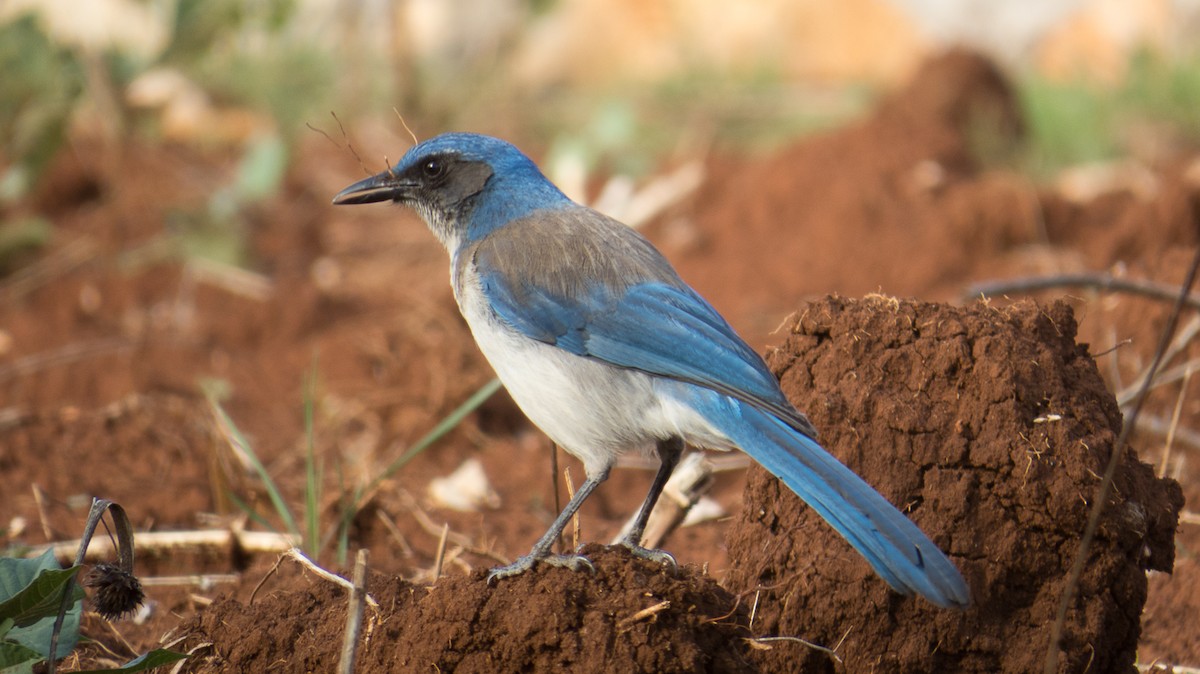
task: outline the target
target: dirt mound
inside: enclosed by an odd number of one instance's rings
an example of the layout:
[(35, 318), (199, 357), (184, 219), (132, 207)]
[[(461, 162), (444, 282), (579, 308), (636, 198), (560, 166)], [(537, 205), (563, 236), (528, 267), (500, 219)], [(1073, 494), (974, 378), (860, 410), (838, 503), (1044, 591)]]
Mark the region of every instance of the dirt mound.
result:
[[(1120, 426), (1120, 415), (1085, 347), (1075, 344), (1075, 319), (1066, 304), (956, 307), (873, 298), (857, 301), (831, 298), (807, 306), (771, 363), (792, 399), (811, 412), (829, 448), (907, 512), (956, 560), (973, 590), (973, 607), (961, 613), (891, 592), (847, 544), (773, 477), (755, 467), (746, 488), (745, 507), (728, 535), (732, 567), (723, 589), (692, 566), (673, 574), (621, 551), (590, 546), (596, 574), (544, 567), (489, 588), (481, 572), (447, 577), (429, 589), (378, 576), (369, 586), (381, 608), (368, 612), (358, 671), (702, 671), (823, 672), (835, 669), (829, 654), (795, 643), (755, 642), (771, 648), (750, 648), (748, 636), (795, 636), (836, 648), (846, 671), (1031, 671), (1040, 667), (1051, 622), (1088, 513), (1087, 493), (1093, 493)], [(1146, 569), (1171, 570), (1174, 556), (1173, 536), (1183, 498), (1175, 481), (1156, 477), (1128, 451), (1070, 616), (1062, 671), (1131, 671), (1146, 594)], [(312, 670), (331, 670), (338, 656), (345, 592), (326, 583), (294, 576), (286, 589), (271, 589), (253, 606), (231, 598), (216, 603), (184, 629), (187, 644), (216, 644), (186, 671), (253, 671), (283, 658)]]
[[(380, 608), (366, 609), (355, 671), (365, 674), (403, 671), (510, 672), (753, 672), (744, 628), (745, 610), (738, 612), (734, 598), (695, 568), (686, 568), (673, 575), (654, 564), (631, 557), (626, 551), (590, 546), (584, 550), (595, 564), (595, 574), (547, 567), (488, 586), (483, 571), (443, 578), (434, 587), (419, 587), (393, 577), (373, 576), (367, 587)], [(267, 671), (279, 661), (306, 671), (334, 671), (339, 659), (347, 593), (325, 581), (292, 574), (283, 590), (271, 579), (253, 605), (226, 597), (183, 628), (187, 638), (181, 647), (213, 643), (187, 664), (186, 672)]]
[[(754, 631), (799, 636), (838, 649), (848, 671), (913, 671), (1018, 672), (1040, 670), (1049, 630), (1103, 470), (1121, 427), (1121, 415), (1085, 346), (1075, 344), (1076, 321), (1068, 305), (1022, 303), (1001, 309), (982, 304), (961, 308), (875, 297), (859, 301), (830, 298), (805, 307), (784, 344), (769, 359), (791, 399), (809, 413), (830, 450), (907, 513), (957, 562), (973, 591), (973, 606), (961, 614), (895, 595), (816, 514), (761, 468), (752, 468), (742, 513), (729, 532), (732, 567), (725, 584), (734, 592), (759, 591)], [(1127, 448), (1067, 624), (1062, 671), (1133, 671), (1148, 569), (1171, 571), (1175, 552), (1173, 538), (1183, 500), (1178, 483), (1159, 478)], [(759, 655), (765, 671), (796, 671), (795, 655), (770, 652)], [(801, 671), (827, 671), (832, 666), (825, 653), (800, 651)]]
[[(76, 537), (91, 494), (117, 498), (142, 531), (237, 526), (240, 513), (228, 496), (252, 503), (278, 526), (261, 481), (233, 457), (197, 384), (217, 380), (228, 386), (226, 409), (251, 441), (298, 515), (305, 500), (305, 456), (310, 440), (324, 472), (323, 527), (337, 520), (336, 495), (365, 483), (492, 376), (459, 316), (446, 280), (446, 253), (414, 216), (396, 208), (332, 209), (328, 198), (363, 170), (357, 161), (317, 136), (298, 149), (281, 193), (242, 212), (236, 223), (252, 269), (224, 269), (177, 257), (173, 245), (209, 217), (211, 198), (238, 170), (230, 152), (128, 142), (115, 154), (83, 139), (71, 143), (34, 199), (0, 208), (5, 219), (35, 214), (53, 224), (53, 240), (45, 249), (13, 262), (0, 284), (0, 544), (10, 549)], [(1106, 270), (1178, 284), (1196, 245), (1197, 182), (1188, 161), (1152, 170), (1156, 189), (1111, 192), (1089, 202), (1065, 199), (987, 161), (1020, 139), (1019, 105), (996, 68), (976, 56), (956, 51), (932, 62), (863, 121), (797, 142), (768, 156), (717, 159), (690, 210), (648, 227), (646, 233), (756, 348), (784, 338), (770, 333), (807, 297), (885, 293), (955, 301), (971, 282), (1012, 275)], [(864, 666), (883, 671), (932, 656), (968, 668), (1005, 652), (1019, 664), (1054, 600), (1095, 470), (1117, 422), (1110, 402), (1093, 409), (1095, 376), (1071, 389), (1083, 410), (1041, 402), (1025, 383), (1044, 387), (1017, 346), (988, 346), (1018, 359), (988, 375), (1033, 398), (1000, 397), (973, 418), (958, 413), (963, 401), (926, 396), (955, 380), (974, 387), (990, 354), (960, 353), (969, 326), (997, 324), (995, 341), (1049, 329), (1037, 317), (969, 309), (961, 337), (946, 334), (946, 354), (870, 344), (897, 331), (864, 322), (859, 343), (800, 332), (773, 358), (790, 394), (818, 421), (827, 441), (921, 523), (961, 563), (980, 604), (963, 615), (936, 611), (888, 592), (823, 524), (802, 531), (820, 564), (764, 567), (782, 552), (740, 553), (734, 614), (716, 623), (746, 626), (717, 647), (740, 656), (750, 635), (801, 636), (830, 646), (851, 630), (839, 653), (860, 657), (870, 628), (928, 621), (942, 643), (891, 630), (885, 638), (897, 657)], [(460, 574), (524, 553), (553, 516), (563, 474), (551, 475), (548, 444), (501, 395), (389, 480), (355, 520), (348, 546), (370, 549), (372, 568), (391, 578), (417, 576), (432, 567), (444, 523), (459, 554), (436, 591), (379, 579), (378, 597), (395, 596), (374, 632), (445, 606), (502, 606)], [(237, 602), (207, 604), (220, 591), (208, 585), (146, 585), (154, 609), (146, 623), (85, 621), (89, 643), (72, 667), (99, 667), (157, 646), (161, 636), (210, 611), (244, 631), (196, 622), (225, 654), (278, 618), (280, 647), (259, 644), (286, 666), (309, 651), (299, 629), (322, 635), (321, 654), (340, 641), (343, 596), (322, 581), (274, 576), (246, 611), (261, 622), (236, 622)], [(1165, 321), (1167, 304), (1127, 295), (1071, 290), (1084, 341), (1093, 343), (1114, 391), (1137, 379)], [(1195, 622), (1200, 527), (1180, 530), (1175, 575), (1152, 574), (1141, 656), (1194, 664), (1200, 653)], [(1125, 664), (1142, 581), (1092, 591), (1121, 570), (1108, 551), (1128, 543), (1110, 521), (1093, 576), (1084, 589), (1069, 650), (1073, 667), (1099, 649)], [(240, 576), (243, 603), (274, 558), (166, 549), (139, 551), (138, 574), (182, 578), (202, 571)], [(640, 503), (653, 471), (621, 468), (584, 506), (585, 540), (608, 540)], [(430, 479), (450, 474), (467, 458), (478, 458), (501, 501), (496, 509), (461, 514), (424, 499)], [(818, 627), (795, 616), (804, 588), (782, 599), (757, 590), (761, 572), (792, 578), (798, 568), (809, 583), (852, 577), (863, 582), (824, 595), (823, 602), (848, 602)], [(682, 561), (705, 564), (714, 579), (728, 575), (724, 518), (677, 530), (665, 546)], [(1143, 433), (1136, 445), (1200, 500), (1199, 439), (1181, 432), (1169, 458), (1156, 434)], [(570, 578), (580, 597), (599, 597), (581, 625), (618, 621), (649, 606), (649, 598)], [(825, 665), (797, 641), (755, 642), (750, 664), (761, 669)], [(805, 375), (788, 363), (816, 363), (834, 343), (900, 374), (868, 391), (856, 379), (871, 374), (843, 359)], [(684, 634), (651, 642), (701, 650), (716, 636), (664, 609), (653, 629), (681, 623)], [(720, 472), (712, 497), (737, 517), (746, 474)], [(676, 609), (686, 604), (694, 572), (647, 582)], [(1038, 346), (1060, 373), (1086, 369), (1069, 358), (1068, 340), (1053, 331)], [(1157, 388), (1147, 415), (1169, 420), (1180, 386)], [(315, 438), (304, 434), (305, 381), (317, 369)], [(1200, 416), (1200, 378), (1193, 378), (1184, 399), (1182, 432)], [(1042, 524), (1047, 538), (1010, 549), (1017, 526)], [(868, 454), (846, 436), (869, 429), (888, 453)], [(467, 631), (480, 648), (490, 628), (514, 630), (514, 624), (475, 622)], [(1076, 495), (1060, 491), (1055, 469), (1080, 477)], [(1100, 458), (1059, 457), (1082, 438)], [(1114, 504), (1142, 492), (1126, 471)], [(732, 605), (715, 596), (697, 615), (720, 616)], [(1109, 618), (1112, 645), (1084, 642)], [(624, 573), (629, 560), (603, 557), (602, 571)], [(274, 592), (295, 602), (259, 614)], [(883, 457), (913, 457), (906, 477)], [(429, 654), (441, 644), (417, 638), (409, 651)], [(743, 666), (715, 655), (695, 667)], [(1157, 539), (1145, 564), (1167, 564)], [(964, 533), (940, 513), (954, 513), (973, 526)], [(865, 590), (888, 612), (864, 610)], [(552, 625), (558, 610), (525, 614)], [(940, 332), (922, 323), (914, 344)], [(319, 597), (300, 616), (309, 589)], [(1194, 344), (1176, 362), (1200, 356)], [(975, 369), (951, 372), (956, 358)], [(1167, 528), (1147, 519), (1147, 535)]]

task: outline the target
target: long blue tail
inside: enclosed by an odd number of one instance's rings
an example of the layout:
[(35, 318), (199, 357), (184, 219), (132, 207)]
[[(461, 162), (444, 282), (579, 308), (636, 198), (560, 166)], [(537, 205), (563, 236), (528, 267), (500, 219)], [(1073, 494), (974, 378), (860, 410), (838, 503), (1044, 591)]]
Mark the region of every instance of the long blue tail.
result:
[(825, 519), (862, 554), (880, 576), (896, 590), (904, 594), (918, 593), (930, 601), (944, 607), (966, 607), (969, 602), (969, 591), (959, 571), (921, 530), (863, 480), (831, 455), (814, 440), (798, 432), (776, 417), (744, 403), (719, 395), (702, 396), (703, 415), (743, 450), (781, 480)]

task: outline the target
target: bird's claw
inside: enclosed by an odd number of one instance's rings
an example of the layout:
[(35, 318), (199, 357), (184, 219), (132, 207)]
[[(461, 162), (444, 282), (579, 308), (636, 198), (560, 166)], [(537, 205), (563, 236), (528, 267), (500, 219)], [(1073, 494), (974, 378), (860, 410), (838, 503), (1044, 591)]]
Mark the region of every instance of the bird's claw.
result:
[(628, 540), (622, 540), (619, 544), (629, 550), (632, 555), (638, 558), (647, 560), (668, 567), (673, 570), (677, 568), (677, 563), (674, 557), (669, 553), (663, 550), (653, 549), (647, 548)]
[(489, 585), (498, 579), (519, 575), (529, 570), (538, 562), (554, 566), (563, 567), (575, 571), (585, 569), (594, 573), (595, 568), (591, 561), (581, 554), (555, 554), (538, 557), (531, 555), (527, 555), (520, 558), (508, 565), (495, 568), (490, 571), (486, 579)]

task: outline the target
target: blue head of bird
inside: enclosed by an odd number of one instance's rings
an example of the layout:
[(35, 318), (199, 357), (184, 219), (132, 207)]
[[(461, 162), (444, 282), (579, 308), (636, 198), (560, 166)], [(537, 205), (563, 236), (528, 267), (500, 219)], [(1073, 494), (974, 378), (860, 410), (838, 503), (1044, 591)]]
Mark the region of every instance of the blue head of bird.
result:
[(390, 169), (349, 186), (334, 197), (333, 204), (360, 204), (390, 200), (413, 208), (451, 253), (461, 245), (475, 241), (507, 223), (536, 211), (570, 203), (568, 198), (544, 176), (534, 162), (513, 145), (497, 138), (472, 133), (446, 133), (415, 145)]

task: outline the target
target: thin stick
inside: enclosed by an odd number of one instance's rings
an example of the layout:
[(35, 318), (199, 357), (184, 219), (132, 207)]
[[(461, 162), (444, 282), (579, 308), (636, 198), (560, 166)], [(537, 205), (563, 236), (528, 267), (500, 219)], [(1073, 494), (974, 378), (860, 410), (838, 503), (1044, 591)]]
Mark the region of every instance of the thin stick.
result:
[[(1153, 415), (1143, 414), (1137, 421), (1137, 430), (1157, 434), (1165, 437), (1170, 430), (1170, 420)], [(1200, 433), (1182, 426), (1175, 429), (1175, 442), (1196, 449), (1200, 449)]]
[[(1021, 278), (1001, 281), (993, 281), (974, 284), (968, 287), (965, 296), (969, 298), (975, 298), (981, 295), (988, 296), (1004, 295), (1010, 293), (1026, 293), (1065, 287), (1092, 288), (1110, 292), (1122, 292), (1167, 301), (1175, 300), (1179, 293), (1177, 287), (1150, 281), (1122, 278), (1104, 273), (1083, 273)], [(1189, 293), (1183, 297), (1183, 304), (1191, 308), (1200, 309), (1200, 297)]]
[(57, 277), (66, 275), (75, 269), (96, 258), (99, 246), (89, 237), (82, 237), (66, 244), (55, 252), (48, 255), (39, 261), (16, 271), (6, 278), (0, 285), (0, 301), (6, 302), (15, 301)]
[(134, 348), (134, 343), (128, 339), (121, 337), (115, 338), (104, 338), (86, 342), (70, 344), (60, 348), (33, 354), (21, 358), (0, 369), (0, 383), (51, 367), (64, 365), (99, 356), (131, 350)]
[[(343, 588), (349, 591), (353, 591), (353, 586), (352, 582), (325, 569), (319, 566), (305, 555), (299, 548), (291, 548), (283, 555), (293, 559), (298, 562), (307, 569), (318, 576)], [(377, 602), (367, 593), (365, 600), (372, 608), (378, 608)]]
[[(559, 449), (557, 443), (551, 442), (551, 480), (554, 505), (553, 512), (558, 513), (562, 511), (560, 495), (557, 484), (557, 477), (559, 473)], [(558, 544), (561, 553), (564, 544), (563, 533), (560, 532), (558, 538)]]
[(442, 574), (443, 565), (445, 560), (447, 539), (450, 531), (449, 524), (445, 523), (443, 527), (436, 551), (435, 562), (433, 570), (433, 582), (436, 583)]
[[(1156, 387), (1170, 384), (1182, 379), (1187, 375), (1189, 370), (1193, 370), (1200, 369), (1200, 358), (1197, 358), (1167, 370), (1156, 376), (1152, 386)], [(1118, 405), (1124, 407), (1131, 401), (1136, 394), (1136, 389), (1132, 388), (1128, 388), (1122, 390), (1116, 394)]]
[[(652, 549), (658, 548), (671, 532), (675, 530), (684, 520), (692, 508), (711, 488), (714, 482), (711, 464), (703, 452), (692, 452), (685, 457), (664, 486), (661, 497), (652, 512), (646, 525), (642, 540), (643, 545)], [(621, 541), (630, 531), (637, 518), (635, 513), (624, 525), (612, 541), (613, 545)]]
[(1159, 478), (1165, 477), (1176, 432), (1178, 428), (1184, 400), (1186, 399), (1187, 388), (1192, 374), (1192, 368), (1189, 367), (1182, 384), (1179, 393), (1168, 430), (1162, 457), (1158, 473)]
[[(1178, 333), (1167, 349), (1162, 359), (1162, 363), (1169, 363), (1183, 350), (1187, 347), (1200, 332), (1200, 316), (1194, 316), (1184, 328), (1180, 329)], [(1196, 363), (1200, 363), (1200, 358), (1166, 371), (1159, 375), (1153, 377), (1153, 385), (1163, 385), (1181, 379), (1187, 368)], [(1149, 372), (1145, 371), (1136, 379), (1134, 383), (1117, 394), (1117, 403), (1124, 408), (1138, 393), (1142, 384), (1142, 380), (1148, 378)]]
[(256, 585), (252, 591), (247, 603), (248, 605), (252, 605), (259, 591), (265, 584), (267, 580), (277, 572), (283, 560), (287, 558), (287, 554), (285, 553), (278, 556), (273, 566)]
[(347, 613), (347, 621), (339, 667), (340, 674), (352, 674), (354, 669), (355, 654), (359, 636), (366, 595), (365, 585), (367, 572), (368, 549), (360, 548), (357, 553), (353, 576), (353, 581)]
[(43, 534), (47, 540), (53, 540), (54, 537), (53, 532), (49, 524), (48, 518), (45, 506), (45, 496), (44, 492), (38, 484), (34, 483), (31, 487)]
[(299, 548), (291, 548), (284, 555), (291, 558), (299, 563), (314, 574), (349, 591), (354, 590), (351, 581), (326, 570), (319, 566), (305, 555)]
[[(283, 552), (297, 544), (297, 540), (289, 535), (270, 532), (257, 532), (218, 530), (203, 530), (183, 532), (140, 532), (134, 541), (135, 550), (142, 552), (160, 552), (165, 550), (197, 548), (205, 549), (210, 548), (227, 549), (232, 545), (245, 552)], [(85, 561), (110, 556), (114, 548), (110, 540), (98, 538), (86, 551)], [(51, 544), (55, 556), (61, 560), (70, 559), (71, 553), (79, 547), (80, 540), (70, 540)]]
[(214, 585), (226, 583), (235, 583), (239, 581), (241, 576), (237, 574), (214, 573), (210, 574), (202, 574), (171, 576), (160, 576), (138, 579), (143, 587), (156, 586), (186, 586), (191, 585), (198, 586), (202, 589), (209, 589)]
[[(441, 530), (419, 506), (411, 495), (402, 491), (399, 494), (404, 505), (410, 512), (414, 519), (423, 530), (430, 535), (439, 536)], [(454, 543), (470, 553), (487, 557), (501, 564), (509, 564), (511, 560), (491, 550), (478, 546), (467, 536), (452, 532), (447, 537), (448, 541)]]
[(403, 127), (409, 134), (412, 140), (414, 145), (418, 145), (420, 141), (419, 141), (417, 136), (411, 129), (407, 124), (402, 114), (397, 111), (399, 110), (393, 107), (393, 110), (399, 119)]
[(1114, 445), (1100, 485), (1099, 492), (1094, 500), (1086, 527), (1070, 571), (1049, 640), (1044, 667), (1045, 674), (1054, 674), (1058, 669), (1058, 655), (1069, 608), (1083, 571), (1087, 558), (1088, 549), (1095, 535), (1116, 470), (1124, 453), (1127, 441), (1145, 402), (1150, 385), (1176, 330), (1182, 309), (1189, 299), (1192, 286), (1200, 265), (1200, 248), (1198, 248), (1183, 284), (1178, 290), (1178, 295), (1156, 350), (1154, 359), (1142, 382), (1142, 389), (1135, 400), (1133, 409)]
[(618, 632), (624, 632), (631, 628), (634, 624), (652, 617), (665, 610), (670, 608), (671, 604), (670, 600), (665, 600), (656, 604), (640, 610), (630, 616), (619, 621), (616, 626)]
[[(573, 551), (578, 549), (580, 537), (580, 521), (578, 511), (573, 514), (572, 521), (572, 545), (571, 550)], [(574, 499), (575, 491), (569, 467), (564, 470), (564, 474), (566, 485), (568, 492), (569, 499)]]
[(748, 638), (747, 641), (752, 645), (761, 645), (773, 642), (789, 642), (801, 644), (811, 649), (827, 654), (840, 664), (844, 664), (842, 658), (832, 649), (808, 641), (799, 637), (789, 636), (776, 636), (772, 637), (766, 637)]
[(376, 510), (376, 515), (396, 543), (404, 557), (409, 558), (414, 557), (414, 551), (393, 520), (382, 510)]

